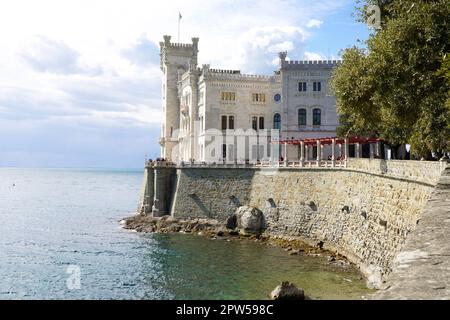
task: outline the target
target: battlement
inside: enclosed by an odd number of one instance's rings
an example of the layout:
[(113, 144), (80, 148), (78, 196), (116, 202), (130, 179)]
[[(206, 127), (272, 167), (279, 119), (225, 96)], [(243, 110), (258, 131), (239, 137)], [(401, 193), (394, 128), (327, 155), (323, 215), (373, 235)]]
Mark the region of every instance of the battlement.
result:
[(193, 44), (183, 43), (171, 43), (165, 48), (185, 48), (190, 49), (194, 47)]
[(222, 80), (245, 81), (256, 81), (271, 82), (275, 82), (279, 78), (276, 76), (261, 75), (249, 74), (242, 74), (240, 70), (236, 70), (214, 69), (210, 69), (208, 65), (204, 65), (202, 70), (204, 75), (205, 75), (211, 80)]
[(167, 35), (163, 35), (164, 41), (160, 42), (160, 62), (161, 70), (163, 70), (163, 65), (169, 63), (171, 56), (173, 61), (178, 59), (181, 57), (186, 58), (185, 64), (186, 68), (188, 65), (190, 70), (192, 65), (195, 69), (197, 65), (198, 46), (199, 38), (192, 38), (192, 43), (171, 43), (171, 36)]
[(192, 43), (177, 43), (171, 42), (171, 36), (167, 35), (163, 35), (164, 41), (159, 43), (161, 44), (160, 45), (161, 49), (186, 49), (198, 51), (198, 46), (199, 38), (192, 38)]
[(297, 69), (313, 67), (333, 67), (338, 66), (341, 62), (341, 60), (294, 60), (290, 61), (282, 61), (281, 69)]
[(209, 72), (212, 73), (229, 74), (241, 74), (241, 71), (239, 70), (234, 70), (218, 69), (209, 69)]

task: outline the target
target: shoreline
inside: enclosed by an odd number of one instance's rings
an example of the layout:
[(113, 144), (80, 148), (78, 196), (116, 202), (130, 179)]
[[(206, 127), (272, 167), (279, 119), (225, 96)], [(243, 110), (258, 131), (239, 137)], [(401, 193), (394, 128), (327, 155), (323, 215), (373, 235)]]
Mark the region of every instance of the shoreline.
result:
[(296, 237), (271, 234), (267, 232), (263, 232), (260, 234), (248, 234), (239, 232), (237, 229), (228, 229), (224, 222), (214, 219), (207, 218), (183, 219), (177, 219), (168, 215), (161, 217), (154, 217), (147, 215), (139, 214), (121, 219), (119, 222), (123, 229), (135, 231), (139, 233), (162, 233), (167, 234), (174, 233), (189, 234), (201, 236), (212, 239), (222, 239), (228, 241), (247, 241), (251, 240), (267, 246), (274, 246), (284, 250), (290, 255), (321, 256), (326, 257), (329, 263), (338, 267), (347, 268), (352, 267), (360, 273), (362, 279), (367, 281), (367, 277), (362, 273), (358, 266), (341, 254), (325, 249), (321, 245), (314, 246)]

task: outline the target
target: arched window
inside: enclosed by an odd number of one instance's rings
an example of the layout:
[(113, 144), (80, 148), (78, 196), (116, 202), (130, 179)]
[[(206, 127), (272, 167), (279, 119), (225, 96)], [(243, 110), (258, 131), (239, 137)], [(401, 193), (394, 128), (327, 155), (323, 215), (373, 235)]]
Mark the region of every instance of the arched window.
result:
[(221, 128), (222, 130), (226, 130), (227, 128), (227, 117), (228, 116), (225, 115), (221, 116)]
[(276, 113), (274, 116), (274, 123), (273, 128), (276, 129), (281, 130), (281, 117), (279, 113)]
[(262, 129), (260, 130), (264, 129), (264, 117), (259, 117), (259, 129)]
[(302, 109), (304, 108), (298, 110), (298, 125), (302, 125), (303, 126), (307, 124), (307, 114), (306, 109)]
[(313, 125), (317, 125), (320, 126), (321, 124), (321, 110), (316, 108), (316, 109), (313, 110)]
[(258, 122), (257, 124), (258, 118), (255, 116), (253, 116), (252, 119), (252, 128), (253, 130), (257, 130), (258, 129), (257, 126)]
[(229, 116), (229, 124), (228, 128), (233, 130), (234, 128), (234, 116)]

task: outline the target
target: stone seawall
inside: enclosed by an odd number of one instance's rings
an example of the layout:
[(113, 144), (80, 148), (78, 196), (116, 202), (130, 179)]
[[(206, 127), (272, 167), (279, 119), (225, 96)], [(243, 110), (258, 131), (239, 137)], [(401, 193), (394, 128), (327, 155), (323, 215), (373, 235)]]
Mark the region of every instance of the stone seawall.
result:
[(392, 273), (388, 276), (385, 288), (374, 295), (372, 299), (450, 299), (450, 238), (450, 166), (443, 173), (428, 202), (423, 209), (421, 219), (415, 231), (408, 237), (402, 250), (395, 260)]
[[(424, 207), (437, 181), (441, 169), (439, 162), (422, 163), (411, 161), (398, 161), (393, 163), (382, 160), (356, 160), (349, 162), (347, 169), (319, 168), (286, 169), (282, 168), (277, 170), (248, 168), (178, 168), (175, 177), (175, 190), (171, 204), (171, 214), (178, 218), (206, 217), (224, 219), (242, 205), (254, 206), (263, 210), (267, 224), (267, 232), (273, 235), (293, 237), (297, 237), (313, 245), (319, 245), (342, 254), (358, 265), (374, 286), (379, 287), (383, 276), (390, 272), (394, 259), (401, 249), (408, 234), (415, 229)], [(428, 176), (425, 169), (428, 164)]]

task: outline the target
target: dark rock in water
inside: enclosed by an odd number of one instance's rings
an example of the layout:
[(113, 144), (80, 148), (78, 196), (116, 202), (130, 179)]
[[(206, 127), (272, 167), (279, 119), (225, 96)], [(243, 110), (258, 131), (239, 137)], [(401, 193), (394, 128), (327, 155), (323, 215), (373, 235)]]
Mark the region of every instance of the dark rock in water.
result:
[(246, 234), (261, 234), (265, 226), (264, 217), (262, 211), (254, 207), (245, 206), (241, 206), (236, 210), (237, 220), (237, 225), (240, 232)]
[(226, 221), (226, 228), (234, 230), (233, 229), (237, 228), (237, 216), (236, 214), (232, 214), (230, 215), (229, 215)]
[(281, 285), (277, 286), (271, 293), (271, 299), (274, 300), (305, 300), (304, 290), (298, 288), (292, 283), (286, 282), (282, 282)]
[(240, 235), (238, 234), (240, 233), (236, 230), (231, 230), (230, 232), (229, 230), (229, 235), (234, 236)]
[(217, 236), (221, 237), (224, 236), (224, 230), (222, 228), (218, 228), (220, 229), (217, 229), (216, 233), (216, 237)]

